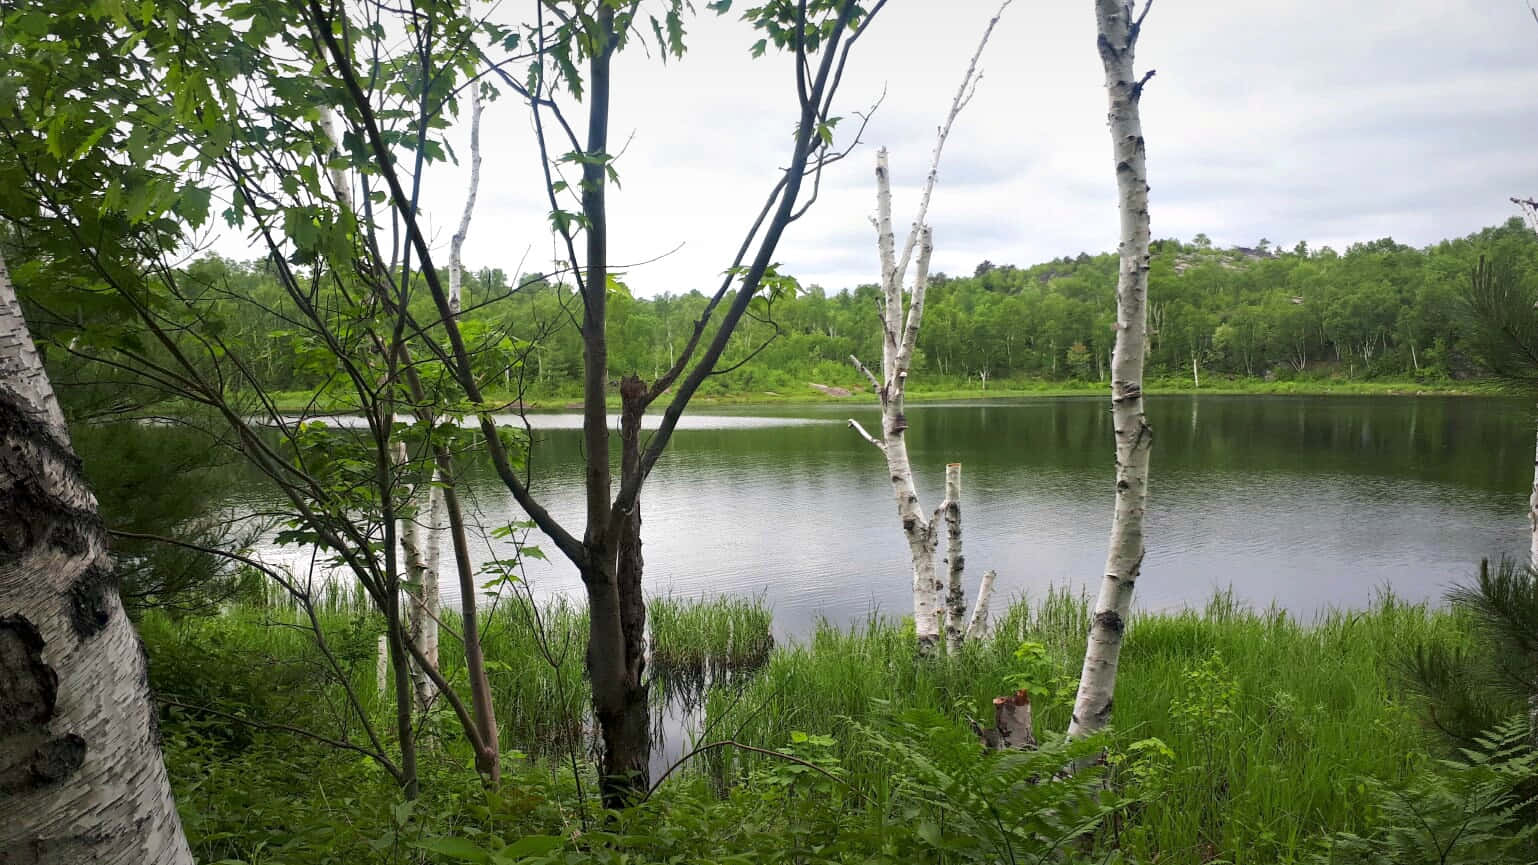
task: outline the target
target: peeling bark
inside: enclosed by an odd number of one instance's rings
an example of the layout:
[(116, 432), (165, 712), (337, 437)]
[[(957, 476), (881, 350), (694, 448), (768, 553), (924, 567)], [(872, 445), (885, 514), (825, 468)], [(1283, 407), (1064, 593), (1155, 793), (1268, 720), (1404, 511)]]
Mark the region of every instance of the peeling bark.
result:
[(1099, 52), (1104, 65), (1120, 212), (1120, 265), (1117, 289), (1117, 318), (1111, 388), (1116, 464), (1115, 507), (1104, 574), (1097, 602), (1068, 736), (1084, 736), (1105, 727), (1110, 718), (1123, 633), (1144, 554), (1143, 528), (1152, 434), (1144, 412), (1142, 386), (1147, 330), (1147, 298), (1150, 234), (1144, 141), (1140, 123), (1139, 100), (1147, 75), (1140, 81), (1134, 72), (1134, 50), (1143, 18), (1134, 18), (1131, 0), (1096, 0)]
[(150, 697), (142, 644), (122, 608), (95, 502), (70, 446), (67, 427), (23, 318), (4, 264), (0, 259), (0, 816), (0, 861), (58, 865), (88, 862), (181, 865), (192, 863), (161, 756), (155, 710)]

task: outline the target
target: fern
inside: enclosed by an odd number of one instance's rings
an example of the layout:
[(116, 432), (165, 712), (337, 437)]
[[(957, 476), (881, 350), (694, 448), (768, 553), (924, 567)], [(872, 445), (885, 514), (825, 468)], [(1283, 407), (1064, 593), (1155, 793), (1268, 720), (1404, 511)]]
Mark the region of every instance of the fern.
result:
[[(894, 805), (917, 826), (918, 838), (950, 861), (1021, 863), (1048, 861), (1072, 842), (1095, 830), (1106, 817), (1124, 804), (1104, 788), (1104, 766), (1094, 762), (1106, 745), (1101, 737), (1049, 742), (1038, 750), (984, 751), (974, 734), (937, 712), (914, 710), (901, 714), (891, 725), (880, 728), (858, 725), (872, 750), (890, 766)], [(1064, 774), (1065, 766), (1093, 764), (1074, 774)]]
[(1529, 743), (1527, 718), (1518, 716), (1477, 737), (1475, 747), (1460, 749), (1460, 758), (1441, 760), (1403, 786), (1391, 786), (1375, 779), (1362, 779), (1361, 788), (1371, 796), (1378, 811), (1377, 830), (1366, 836), (1342, 832), (1331, 838), (1316, 860), (1331, 865), (1463, 865), (1524, 865), (1534, 860), (1537, 828), (1527, 817), (1535, 799), (1518, 792), (1538, 778), (1538, 754)]

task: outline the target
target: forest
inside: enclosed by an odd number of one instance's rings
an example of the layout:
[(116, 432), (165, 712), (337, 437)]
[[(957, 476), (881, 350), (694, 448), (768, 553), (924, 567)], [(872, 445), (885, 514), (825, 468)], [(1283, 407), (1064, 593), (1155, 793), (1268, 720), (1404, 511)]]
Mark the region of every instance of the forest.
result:
[[(1470, 342), (1466, 294), (1469, 277), (1482, 255), (1499, 260), (1524, 281), (1538, 275), (1538, 238), (1517, 216), (1505, 224), (1418, 250), (1385, 238), (1336, 250), (1274, 249), (1263, 239), (1253, 248), (1214, 249), (1205, 237), (1153, 241), (1148, 375), (1173, 387), (1232, 386), (1261, 381), (1309, 383), (1380, 382), (1422, 387), (1488, 379)], [(1115, 315), (1116, 255), (1087, 253), (1024, 267), (980, 262), (972, 276), (931, 275), (930, 302), (914, 363), (916, 389), (938, 391), (1099, 386), (1107, 376)], [(879, 323), (872, 310), (880, 288), (874, 283), (832, 292), (820, 286), (796, 286), (739, 327), (723, 358), (737, 369), (709, 380), (703, 394), (746, 397), (815, 396), (809, 382), (858, 391), (864, 382), (848, 358), (879, 356)], [(502, 268), (466, 268), (464, 324), (482, 338), (481, 363), (494, 390), (510, 399), (557, 404), (580, 393), (581, 338), (572, 321), (575, 286), (537, 275), (518, 278), (515, 292)], [(228, 337), (249, 351), (261, 380), (272, 388), (308, 398), (326, 379), (325, 356), (303, 332), (287, 328), (283, 293), (263, 260), (239, 263), (212, 257), (189, 264), (184, 279), (257, 301), (232, 308)], [(672, 364), (709, 297), (699, 290), (651, 297), (615, 296), (610, 303), (609, 375), (641, 374), (653, 378)], [(35, 327), (67, 326), (79, 313), (66, 308), (56, 320), (39, 309)]]
[[(932, 271), (947, 141), (966, 134), (984, 58), (1009, 51), (1010, 0), (969, 22), (970, 60), (936, 125), (923, 178), (864, 138), (874, 111), (849, 82), (880, 47), (887, 1), (543, 0), (513, 6), (457, 0), (14, 0), (0, 5), (0, 792), (0, 865), (376, 863), (1532, 863), (1538, 859), (1538, 478), (1530, 460), (1538, 368), (1538, 201), (1516, 198), (1508, 221), (1420, 248), (1381, 238), (1336, 248), (1156, 239), (1154, 79), (1142, 39), (1162, 12), (1128, 0), (1081, 0), (1082, 52), (1105, 101), (1102, 220), (1118, 244), (1027, 266), (980, 261), (969, 276)], [(773, 156), (742, 195), (759, 200), (716, 283), (645, 295), (630, 289), (613, 238), (631, 166), (618, 118), (657, 94), (623, 87), (628, 63), (664, 66), (689, 56), (706, 21), (731, 23), (736, 72), (773, 67)], [(482, 121), (500, 111), (517, 117), (543, 182), (513, 192), (543, 215), (554, 256), (534, 272), (510, 261), (466, 261), (466, 238), (489, 231), (484, 161), (506, 146)], [(874, 163), (868, 284), (821, 287), (782, 264), (847, 162)], [(1198, 391), (1373, 392), (1403, 403), (1205, 402)], [(469, 175), (449, 225), (423, 205), (451, 163)], [(1246, 578), (1267, 566), (1321, 595), (1291, 606)], [(710, 401), (793, 405), (780, 413), (700, 411)], [(852, 418), (794, 411), (850, 396)], [(219, 232), (247, 244), (247, 257), (214, 254)], [(1053, 569), (1010, 552), (1056, 545)], [(1088, 568), (1070, 533), (1094, 524)], [(917, 406), (923, 397), (1033, 396)], [(1360, 585), (1370, 566), (1407, 580)]]

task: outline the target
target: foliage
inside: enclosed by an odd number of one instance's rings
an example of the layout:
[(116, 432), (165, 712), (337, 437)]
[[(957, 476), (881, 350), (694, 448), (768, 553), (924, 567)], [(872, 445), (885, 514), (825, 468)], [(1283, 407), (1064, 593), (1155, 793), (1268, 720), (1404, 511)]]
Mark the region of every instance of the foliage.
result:
[(1491, 260), (1481, 256), (1469, 279), (1466, 295), (1472, 324), (1470, 342), (1472, 350), (1489, 369), (1503, 378), (1529, 386), (1538, 381), (1538, 293), (1538, 282), (1529, 278), (1508, 255)]
[(771, 612), (760, 597), (745, 599), (726, 596), (686, 601), (664, 596), (651, 599), (647, 606), (652, 639), (651, 663), (666, 677), (691, 676), (721, 677), (731, 673), (747, 672), (763, 665), (774, 644)]
[[(1343, 253), (1325, 250), (1259, 255), (1252, 250), (1212, 250), (1163, 240), (1154, 245), (1149, 373), (1151, 388), (1191, 387), (1191, 351), (1197, 350), (1204, 390), (1241, 388), (1265, 376), (1274, 390), (1365, 387), (1382, 378), (1408, 388), (1441, 386), (1489, 368), (1500, 371), (1465, 299), (1470, 273), (1483, 253), (1511, 275), (1512, 292), (1538, 282), (1538, 239), (1519, 222), (1514, 222), (1419, 250), (1384, 241), (1354, 245)], [(1115, 275), (1114, 254), (1059, 259), (1028, 267), (990, 266), (973, 276), (934, 276), (916, 362), (919, 385), (939, 391), (979, 392), (986, 372), (989, 392), (1040, 382), (1093, 389), (1103, 380), (1111, 344)], [(752, 362), (706, 381), (700, 393), (810, 396), (809, 382), (843, 386), (858, 393), (865, 385), (847, 357), (877, 355), (879, 330), (870, 316), (874, 286), (832, 290), (813, 285), (767, 298), (744, 320), (721, 360), (724, 369), (753, 356)], [(563, 399), (577, 391), (582, 345), (567, 312), (575, 306), (574, 289), (555, 275), (509, 287), (506, 271), (489, 267), (466, 272), (464, 322), (482, 382), (498, 395), (528, 401)], [(229, 339), (249, 347), (258, 376), (267, 388), (337, 399), (324, 365), (303, 365), (294, 334), (271, 319), (287, 307), (265, 265), (206, 259), (194, 265), (202, 276), (262, 302), (231, 318)], [(670, 291), (649, 298), (615, 294), (608, 299), (611, 378), (634, 372), (654, 379), (674, 361), (710, 298), (700, 291)], [(18, 278), (23, 298), (44, 287)]]
[(891, 801), (906, 820), (916, 823), (915, 833), (926, 846), (956, 862), (998, 862), (1043, 861), (1091, 833), (1123, 803), (1105, 787), (1103, 766), (1092, 765), (1073, 773), (1064, 768), (1091, 762), (1106, 744), (1099, 736), (1068, 742), (1054, 735), (1039, 750), (982, 750), (974, 734), (933, 710), (910, 710), (880, 726), (862, 725), (857, 729), (893, 771)]
[(1368, 834), (1341, 833), (1329, 839), (1317, 861), (1331, 865), (1351, 863), (1391, 863), (1397, 865), (1526, 865), (1538, 854), (1538, 825), (1531, 821), (1534, 799), (1520, 791), (1538, 779), (1538, 755), (1530, 741), (1526, 717), (1511, 718), (1475, 740), (1474, 748), (1461, 749), (1459, 758), (1440, 761), (1402, 785), (1390, 785), (1377, 778), (1361, 779), (1359, 789), (1369, 796), (1377, 810), (1375, 831)]
[(1424, 698), (1428, 722), (1455, 744), (1469, 746), (1484, 731), (1518, 711), (1528, 711), (1538, 697), (1538, 574), (1528, 567), (1502, 557), (1492, 569), (1488, 560), (1482, 561), (1476, 580), (1449, 590), (1447, 597), (1452, 608), (1466, 617), (1473, 639), (1464, 641), (1428, 640), (1412, 644), (1399, 661), (1408, 684)]
[[(593, 730), (581, 655), (587, 624), (583, 610), (502, 599), (486, 620), (487, 662), (501, 722), (506, 774), (501, 791), (490, 794), (464, 770), (472, 755), (439, 710), (425, 720), (422, 804), (404, 811), (389, 777), (369, 760), (271, 725), (284, 724), (358, 741), (360, 730), (337, 707), (339, 682), (325, 673), (313, 643), (283, 606), (243, 606), (212, 620), (147, 613), (143, 627), (156, 692), (179, 703), (228, 711), (244, 720), (168, 705), (161, 716), (171, 776), (199, 859), (270, 863), (483, 861), (528, 837), (563, 845), (531, 861), (610, 862), (939, 862), (997, 855), (997, 843), (1011, 843), (1026, 862), (1048, 851), (1053, 820), (1064, 830), (1113, 806), (1096, 831), (1057, 848), (1059, 859), (1263, 863), (1312, 861), (1321, 839), (1347, 833), (1370, 840), (1392, 822), (1362, 777), (1397, 791), (1435, 775), (1456, 790), (1461, 776), (1433, 760), (1417, 714), (1384, 672), (1406, 642), (1434, 640), (1472, 647), (1476, 636), (1466, 613), (1429, 610), (1386, 597), (1367, 610), (1328, 613), (1309, 625), (1275, 611), (1251, 612), (1222, 597), (1203, 611), (1136, 615), (1129, 624), (1113, 731), (1103, 742), (1107, 764), (1089, 770), (1110, 783), (1106, 794), (1050, 779), (1079, 755), (1049, 734), (1066, 726), (1068, 707), (1045, 699), (1037, 704), (1038, 755), (985, 756), (967, 727), (1023, 664), (1015, 653), (1023, 642), (1043, 646), (1047, 681), (1073, 671), (1088, 612), (1082, 599), (1059, 593), (1002, 610), (993, 637), (969, 643), (959, 656), (915, 665), (910, 625), (877, 619), (850, 630), (823, 625), (805, 639), (778, 644), (760, 673), (713, 683), (699, 719), (709, 732), (783, 757), (723, 746), (691, 759), (643, 804), (624, 814), (603, 814), (584, 759)], [(322, 612), (326, 633), (382, 735), (389, 736), (390, 695), (374, 691), (378, 613), (338, 597)], [(976, 826), (978, 798), (995, 799), (1005, 828)], [(479, 852), (456, 859), (430, 839), (473, 844)], [(1047, 784), (998, 787), (1014, 770)], [(463, 666), (445, 653), (447, 677), (463, 682)], [(660, 712), (671, 688), (650, 689)], [(1047, 815), (1038, 796), (1056, 797)], [(556, 663), (544, 659), (540, 632)]]

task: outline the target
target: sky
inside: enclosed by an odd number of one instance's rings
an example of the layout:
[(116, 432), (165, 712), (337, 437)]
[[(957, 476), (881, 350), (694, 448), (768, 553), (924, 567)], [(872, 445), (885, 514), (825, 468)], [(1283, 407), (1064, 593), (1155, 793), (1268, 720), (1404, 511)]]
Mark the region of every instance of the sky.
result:
[[(1284, 2), (1155, 0), (1137, 49), (1137, 68), (1157, 70), (1142, 99), (1153, 236), (1188, 239), (1204, 232), (1218, 245), (1346, 245), (1387, 236), (1416, 246), (1467, 234), (1517, 215), (1510, 196), (1538, 196), (1538, 26), (1524, 0), (1290, 0)], [(748, 54), (756, 35), (735, 13), (716, 17), (696, 1), (700, 14), (688, 23), (688, 54), (678, 61), (630, 48), (615, 60), (611, 135), (622, 186), (609, 195), (611, 260), (637, 295), (714, 289), (788, 157), (795, 114), (793, 70), (786, 56)], [(1091, 0), (1017, 0), (1007, 8), (980, 63), (984, 76), (946, 144), (929, 218), (934, 237), (933, 271), (969, 275), (982, 260), (1019, 265), (1116, 248), (1118, 221), (1103, 79)], [(776, 255), (783, 271), (832, 291), (877, 280), (873, 169), (877, 147), (889, 149), (894, 183), (894, 223), (909, 225), (939, 125), (998, 0), (891, 0), (855, 48), (834, 113), (850, 119), (838, 128), (845, 144), (860, 112), (886, 93), (852, 156), (829, 169), (818, 203), (785, 236)], [(482, 185), (464, 253), (467, 268), (498, 267), (510, 273), (552, 270), (554, 251), (528, 110), (508, 93), (484, 112)], [(441, 265), (465, 199), (467, 164), (434, 166), (425, 185), (424, 206)], [(448, 133), (464, 159), (468, 126)]]

